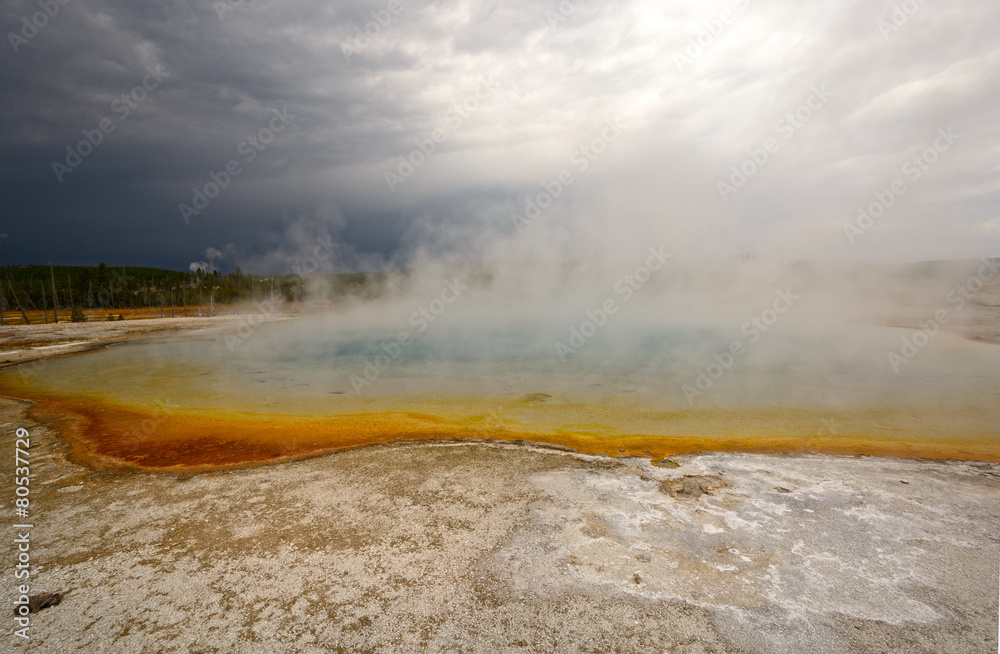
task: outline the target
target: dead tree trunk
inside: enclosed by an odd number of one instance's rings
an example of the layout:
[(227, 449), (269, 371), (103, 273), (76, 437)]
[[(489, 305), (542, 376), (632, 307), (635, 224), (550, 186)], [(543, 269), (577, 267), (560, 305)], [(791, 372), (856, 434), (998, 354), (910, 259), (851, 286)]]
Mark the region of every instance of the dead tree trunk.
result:
[(11, 282), (8, 276), (7, 280), (12, 294), (24, 321), (26, 325), (30, 323), (28, 317), (19, 300)]

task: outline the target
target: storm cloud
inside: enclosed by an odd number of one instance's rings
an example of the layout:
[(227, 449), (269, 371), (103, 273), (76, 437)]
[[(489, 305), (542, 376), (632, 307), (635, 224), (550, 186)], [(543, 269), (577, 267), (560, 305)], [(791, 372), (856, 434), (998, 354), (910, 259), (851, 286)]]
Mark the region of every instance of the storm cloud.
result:
[(137, 264), (187, 269), (194, 261), (270, 274), (289, 270), (289, 258), (319, 238), (339, 243), (330, 270), (364, 270), (416, 266), (438, 256), (519, 260), (666, 246), (679, 259), (751, 252), (757, 257), (901, 260), (976, 258), (1000, 252), (997, 108), (1000, 104), (1000, 8), (976, 0), (785, 3), (750, 0), (660, 3), (535, 0), (415, 3), (409, 0), (328, 3), (311, 0), (167, 0), (152, 5), (114, 0), (5, 1), (0, 18), (5, 34), (0, 72), (1, 257), (6, 263)]

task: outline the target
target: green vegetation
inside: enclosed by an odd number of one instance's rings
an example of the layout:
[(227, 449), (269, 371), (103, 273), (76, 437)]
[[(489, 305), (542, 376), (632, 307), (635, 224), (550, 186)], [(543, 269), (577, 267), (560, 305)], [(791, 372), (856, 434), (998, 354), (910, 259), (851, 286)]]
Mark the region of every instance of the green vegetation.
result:
[(306, 297), (307, 282), (320, 282), (309, 284), (309, 298), (333, 300), (349, 295), (375, 295), (381, 292), (388, 277), (388, 273), (366, 273), (304, 276), (296, 275), (267, 276), (243, 274), (238, 267), (234, 273), (181, 272), (147, 267), (110, 267), (102, 263), (98, 266), (9, 265), (0, 268), (0, 309), (11, 312), (51, 311), (53, 306), (53, 287), (61, 314), (71, 312), (73, 321), (86, 320), (83, 310), (108, 310), (198, 306), (210, 307), (215, 305), (258, 301), (274, 296), (286, 302), (300, 301)]

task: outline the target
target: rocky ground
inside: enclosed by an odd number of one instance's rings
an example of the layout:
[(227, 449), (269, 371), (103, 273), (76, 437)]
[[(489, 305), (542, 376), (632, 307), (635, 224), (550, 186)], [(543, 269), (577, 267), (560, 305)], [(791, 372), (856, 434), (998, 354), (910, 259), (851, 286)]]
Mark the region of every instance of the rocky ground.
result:
[[(0, 651), (79, 652), (747, 652), (865, 653), (870, 652), (991, 652), (997, 649), (998, 563), (1000, 559), (1000, 465), (848, 457), (727, 454), (688, 455), (657, 467), (644, 460), (589, 457), (545, 448), (488, 443), (407, 444), (372, 447), (271, 466), (194, 475), (103, 475), (66, 461), (64, 444), (50, 426), (33, 421), (24, 402), (0, 399), (4, 439), (0, 459), (0, 509), (9, 516), (7, 546), (0, 546), (0, 572), (9, 607), (15, 598), (14, 429), (24, 427), (31, 433), (31, 593), (64, 592), (63, 602), (32, 616), (29, 641), (15, 636), (12, 616)], [(0, 366), (176, 331), (235, 326), (242, 319), (234, 316), (0, 328)]]
[[(278, 465), (195, 475), (101, 475), (68, 462), (57, 434), (27, 417), (25, 402), (1, 401), (5, 453), (0, 458), (0, 502), (14, 536), (13, 431), (22, 426), (31, 433), (31, 593), (65, 592), (62, 603), (33, 615), (28, 642), (12, 634), (13, 618), (0, 645), (2, 651), (73, 652), (778, 652), (989, 652), (997, 650), (998, 563), (1000, 556), (1000, 465), (846, 457), (727, 454), (688, 455), (655, 467), (645, 460), (587, 457), (538, 447), (480, 443), (407, 444), (371, 447)], [(14, 597), (15, 546), (9, 537), (0, 552), (5, 602)]]
[[(74, 323), (70, 322), (10, 326), (0, 327), (0, 369), (19, 364), (50, 357), (82, 352), (108, 346), (115, 343), (162, 337), (184, 331), (231, 327), (235, 328), (246, 316), (229, 315), (209, 318), (205, 317), (170, 318), (117, 321), (101, 321)], [(278, 319), (284, 316), (274, 315), (265, 319)]]

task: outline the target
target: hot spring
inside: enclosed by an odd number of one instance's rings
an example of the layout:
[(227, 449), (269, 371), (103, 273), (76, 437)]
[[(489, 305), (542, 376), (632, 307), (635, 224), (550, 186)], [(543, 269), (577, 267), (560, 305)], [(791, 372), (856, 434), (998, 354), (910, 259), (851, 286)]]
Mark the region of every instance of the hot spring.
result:
[(941, 330), (901, 364), (891, 362), (910, 330), (791, 311), (761, 329), (744, 327), (771, 304), (768, 298), (738, 321), (713, 320), (705, 310), (696, 318), (646, 302), (606, 316), (582, 310), (569, 320), (512, 318), (501, 303), (467, 306), (430, 323), (409, 320), (407, 312), (370, 315), (354, 310), (189, 334), (176, 338), (118, 345), (96, 352), (47, 360), (41, 365), (11, 369), (0, 374), (0, 393), (36, 401), (36, 414), (60, 421), (75, 456), (98, 468), (201, 469), (262, 462), (363, 445), (412, 440), (472, 438), (540, 442), (596, 454), (659, 457), (694, 451), (812, 452), (1000, 460), (997, 438), (1000, 415), (1000, 348)]

